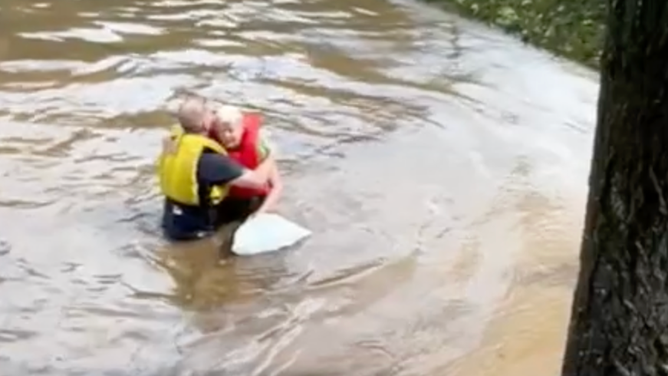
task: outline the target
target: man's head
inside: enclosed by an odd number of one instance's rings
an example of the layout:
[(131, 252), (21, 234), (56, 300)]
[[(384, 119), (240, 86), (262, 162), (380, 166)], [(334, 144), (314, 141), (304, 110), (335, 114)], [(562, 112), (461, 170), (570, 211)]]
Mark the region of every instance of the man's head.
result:
[(219, 140), (225, 148), (232, 149), (238, 147), (244, 132), (243, 121), (243, 113), (241, 109), (235, 106), (219, 104), (214, 107), (214, 117), (213, 126)]
[(210, 102), (206, 98), (198, 96), (191, 95), (183, 98), (176, 112), (176, 116), (180, 124), (186, 132), (193, 133), (204, 134), (209, 131), (211, 124), (214, 119)]

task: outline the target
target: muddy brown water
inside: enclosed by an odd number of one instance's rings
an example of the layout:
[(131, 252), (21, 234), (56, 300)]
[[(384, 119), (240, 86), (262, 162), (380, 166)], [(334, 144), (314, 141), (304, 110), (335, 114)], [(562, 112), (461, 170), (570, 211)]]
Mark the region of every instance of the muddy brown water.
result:
[[(519, 375), (557, 375), (576, 269), (598, 85), (593, 73), (526, 46), (495, 31), (410, 1), (287, 0), (275, 1), (170, 0), (60, 1), (3, 0), (0, 5), (0, 221), (0, 374), (5, 375)], [(184, 87), (265, 112), (289, 186), (279, 211), (314, 231), (313, 237), (297, 247), (274, 255), (216, 260), (215, 239), (184, 245), (168, 245), (157, 228), (161, 208), (153, 169), (161, 137), (171, 120), (160, 109), (173, 90)]]

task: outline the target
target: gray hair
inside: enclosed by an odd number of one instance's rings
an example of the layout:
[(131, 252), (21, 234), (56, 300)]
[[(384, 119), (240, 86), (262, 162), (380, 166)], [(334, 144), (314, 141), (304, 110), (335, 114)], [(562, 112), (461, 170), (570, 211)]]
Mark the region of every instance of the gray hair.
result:
[(241, 126), (243, 121), (243, 113), (242, 109), (236, 106), (220, 104), (216, 104), (213, 108), (214, 113), (216, 118), (219, 122), (223, 124), (227, 124), (234, 128)]

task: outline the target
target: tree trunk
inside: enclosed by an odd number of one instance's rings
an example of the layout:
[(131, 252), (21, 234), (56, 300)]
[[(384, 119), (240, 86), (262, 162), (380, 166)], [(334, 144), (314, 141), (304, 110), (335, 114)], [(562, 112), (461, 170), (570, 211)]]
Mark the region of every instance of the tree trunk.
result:
[(573, 302), (569, 332), (562, 372), (562, 376), (668, 375), (668, 206), (668, 25), (668, 0), (608, 0), (607, 32), (601, 64), (601, 83), (586, 218), (580, 258), (581, 268)]

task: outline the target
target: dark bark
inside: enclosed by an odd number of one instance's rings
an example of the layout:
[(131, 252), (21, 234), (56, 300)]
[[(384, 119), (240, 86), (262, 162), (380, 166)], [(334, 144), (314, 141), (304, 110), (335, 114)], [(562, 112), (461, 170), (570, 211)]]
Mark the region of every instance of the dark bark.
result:
[(580, 259), (581, 267), (573, 303), (571, 320), (562, 373), (565, 376), (668, 375), (668, 207), (668, 48), (668, 0), (608, 0), (607, 32), (601, 64), (601, 81), (598, 117), (589, 185), (590, 189)]

